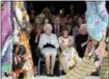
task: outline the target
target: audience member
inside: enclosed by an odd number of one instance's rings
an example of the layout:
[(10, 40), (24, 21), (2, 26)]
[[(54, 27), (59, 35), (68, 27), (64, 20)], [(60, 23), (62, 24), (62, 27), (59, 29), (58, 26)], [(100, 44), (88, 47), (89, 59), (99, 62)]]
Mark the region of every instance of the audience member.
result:
[[(38, 47), (38, 42), (40, 35), (42, 31), (42, 26), (40, 20), (40, 18), (38, 17), (35, 18), (35, 23), (33, 27), (32, 25), (32, 29), (30, 35), (30, 39), (29, 40), (32, 53), (32, 55), (34, 66), (35, 74), (35, 76), (37, 72), (36, 71), (37, 66), (38, 62), (38, 50), (37, 52), (38, 48), (37, 45)], [(37, 36), (37, 40), (36, 38)]]
[(76, 26), (75, 25), (73, 29), (72, 27), (73, 33), (73, 35), (74, 37), (79, 34), (79, 29), (81, 25), (82, 23), (83, 25), (83, 20), (80, 16), (79, 18), (78, 16)]
[(60, 36), (61, 32), (61, 28), (62, 28), (61, 24), (61, 20), (59, 16), (56, 16), (54, 20), (53, 27), (53, 33), (54, 33), (58, 36)]
[(71, 16), (70, 15), (67, 19), (67, 24), (68, 32), (71, 34), (69, 35), (73, 35), (71, 33), (73, 26), (73, 20)]
[[(82, 23), (85, 23), (85, 18), (84, 13), (81, 17), (80, 14), (75, 14), (74, 16), (74, 6), (72, 5), (71, 4), (69, 8), (70, 12), (67, 15), (65, 14), (66, 12), (65, 8), (60, 9), (58, 14), (57, 15), (55, 11), (56, 9), (53, 5), (49, 10), (49, 7), (45, 7), (40, 14), (36, 17), (35, 14), (35, 10), (31, 10), (30, 15), (30, 21), (32, 25), (32, 30), (30, 34), (30, 42), (32, 53), (35, 68), (37, 67), (37, 63), (38, 59), (37, 53), (40, 53), (41, 50), (42, 55), (44, 55), (46, 65), (47, 73), (48, 76), (52, 76), (56, 73), (55, 72), (57, 73), (57, 66), (59, 66), (59, 64), (61, 64), (61, 70), (67, 70), (69, 67), (68, 60), (69, 62), (71, 61), (67, 59), (72, 59), (69, 57), (73, 56), (72, 57), (76, 56), (77, 58), (81, 57), (82, 59), (84, 56), (84, 52), (86, 56), (85, 50), (87, 50), (87, 44), (88, 36), (87, 32), (86, 25)], [(56, 61), (57, 51), (58, 47), (60, 47), (61, 50), (61, 54), (58, 61), (60, 61), (61, 62), (57, 64)], [(57, 41), (57, 37), (59, 37), (59, 40), (58, 39)], [(59, 42), (60, 46), (58, 44), (58, 40)], [(66, 62), (67, 64), (64, 63)], [(76, 44), (76, 48), (75, 46)], [(40, 48), (40, 52), (39, 50)], [(78, 51), (78, 55), (77, 53)], [(50, 59), (51, 57), (51, 61)]]
[(58, 40), (56, 35), (52, 33), (52, 25), (51, 24), (47, 24), (45, 25), (44, 26), (44, 32), (45, 33), (41, 34), (39, 42), (39, 47), (41, 51), (41, 52), (44, 56), (46, 65), (47, 73), (48, 76), (54, 76), (54, 68), (57, 54), (57, 50), (59, 47)]
[(75, 37), (76, 49), (80, 57), (83, 58), (84, 56), (84, 55), (88, 41), (88, 36), (86, 24), (82, 24), (79, 30), (79, 34)]
[(75, 60), (72, 64), (71, 61), (73, 61), (73, 56), (76, 60), (77, 59), (79, 58), (78, 53), (77, 53), (75, 48), (73, 47), (74, 45), (74, 41), (73, 37), (68, 34), (68, 30), (66, 29), (64, 29), (62, 33), (62, 36), (59, 37), (59, 42), (61, 50), (60, 61), (60, 69), (65, 71), (65, 72), (69, 70), (69, 68), (73, 66), (75, 64)]
[(35, 19), (36, 14), (35, 16), (35, 10), (34, 9), (30, 11), (30, 21), (32, 25), (34, 25)]

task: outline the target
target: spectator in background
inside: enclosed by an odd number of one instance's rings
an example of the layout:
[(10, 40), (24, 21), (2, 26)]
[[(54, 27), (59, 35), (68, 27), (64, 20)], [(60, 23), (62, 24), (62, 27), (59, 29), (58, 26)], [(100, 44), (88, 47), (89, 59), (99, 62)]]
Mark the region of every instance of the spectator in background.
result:
[(64, 16), (61, 21), (62, 28), (66, 28), (67, 26), (67, 17), (69, 16)]
[(52, 4), (50, 7), (50, 8), (52, 15), (56, 15), (56, 9), (54, 5)]
[(40, 13), (37, 17), (41, 18), (40, 19), (41, 24), (43, 24), (45, 17), (46, 16), (42, 13)]
[(85, 51), (87, 46), (88, 40), (88, 36), (86, 24), (82, 24), (80, 27), (79, 31), (79, 35), (78, 35), (75, 37), (76, 49), (80, 57), (83, 58), (84, 56)]
[(61, 24), (61, 20), (59, 16), (56, 16), (54, 19), (53, 27), (53, 31), (52, 32), (56, 34), (58, 36), (60, 36), (62, 27)]
[(51, 24), (54, 24), (54, 20), (56, 16), (53, 15), (52, 17)]
[(61, 17), (65, 16), (65, 8), (63, 8), (59, 10), (59, 16)]
[(49, 19), (47, 18), (45, 18), (43, 23), (44, 25), (50, 23)]
[(51, 19), (50, 20), (51, 22), (52, 18), (52, 15), (50, 10), (49, 7), (45, 7), (42, 12), (45, 16), (45, 18)]
[(76, 26), (77, 25), (77, 21), (78, 17), (79, 16), (75, 15), (73, 17), (73, 26)]
[(71, 35), (71, 31), (73, 27), (73, 20), (71, 16), (70, 15), (67, 19), (67, 25), (68, 31)]
[(33, 26), (34, 26), (36, 14), (35, 15), (35, 10), (33, 8), (30, 12), (30, 21), (32, 25)]
[(45, 20), (40, 17), (38, 15), (35, 20), (35, 25), (36, 23), (37, 28), (43, 29), (43, 22), (41, 21)]
[(83, 25), (83, 21), (84, 22), (82, 17), (78, 17), (77, 22), (77, 26), (81, 27), (80, 26), (82, 23)]
[(74, 12), (74, 5), (72, 3), (69, 8), (70, 10), (70, 14), (73, 18)]
[(87, 23), (86, 22), (85, 14), (84, 13), (81, 17), (83, 18), (83, 23)]
[[(54, 76), (54, 68), (57, 54), (57, 50), (59, 47), (57, 36), (54, 34), (52, 34), (52, 25), (51, 24), (47, 24), (45, 25), (44, 26), (44, 32), (45, 33), (41, 34), (39, 42), (39, 47), (41, 51), (42, 55), (43, 54), (45, 58), (46, 67), (47, 71), (47, 75), (50, 76)], [(50, 58), (51, 56), (51, 60)]]
[(83, 25), (83, 19), (80, 17), (78, 17), (77, 20), (77, 25), (73, 27), (75, 28), (71, 29), (73, 30), (73, 35), (74, 37), (79, 34), (79, 29), (81, 25), (82, 23)]
[(29, 40), (32, 53), (32, 56), (34, 65), (35, 75), (37, 74), (36, 70), (38, 62), (38, 46), (37, 48), (38, 44), (39, 38), (42, 31), (42, 25), (40, 21), (40, 19), (41, 18), (37, 17), (35, 19), (35, 24), (32, 28), (32, 30), (30, 34), (30, 39)]

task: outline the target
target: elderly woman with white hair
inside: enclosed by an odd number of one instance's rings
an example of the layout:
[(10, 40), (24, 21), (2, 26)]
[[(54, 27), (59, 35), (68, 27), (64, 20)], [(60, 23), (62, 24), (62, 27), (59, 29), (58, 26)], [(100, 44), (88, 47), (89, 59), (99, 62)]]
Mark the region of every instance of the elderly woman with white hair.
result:
[[(55, 61), (57, 53), (57, 49), (59, 48), (58, 40), (56, 35), (52, 33), (52, 25), (50, 24), (45, 24), (44, 27), (44, 33), (42, 34), (41, 35), (39, 42), (39, 48), (41, 49), (41, 53), (44, 55), (45, 59), (46, 66), (47, 70), (47, 76), (53, 76), (54, 75), (54, 71)], [(51, 56), (51, 60), (50, 58)]]
[(86, 24), (81, 24), (79, 31), (79, 35), (78, 35), (75, 37), (76, 49), (80, 57), (83, 58), (84, 57), (84, 53), (86, 49), (88, 41), (88, 36)]

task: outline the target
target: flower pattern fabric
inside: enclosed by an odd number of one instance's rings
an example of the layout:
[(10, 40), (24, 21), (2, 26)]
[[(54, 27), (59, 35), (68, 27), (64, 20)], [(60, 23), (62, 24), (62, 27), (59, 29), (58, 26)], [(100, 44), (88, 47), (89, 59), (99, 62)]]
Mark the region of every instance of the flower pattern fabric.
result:
[(9, 2), (3, 2), (3, 5), (0, 7), (2, 7), (1, 14), (2, 15), (1, 18), (1, 30), (0, 31), (1, 41), (0, 45), (1, 43), (0, 47), (1, 49), (0, 48), (1, 52), (1, 63), (2, 67), (0, 68), (2, 68), (2, 72), (11, 72), (12, 70), (11, 65), (12, 67), (12, 30), (11, 15), (11, 3)]
[(106, 4), (105, 6), (106, 2), (104, 1), (95, 1), (97, 2), (93, 1), (86, 1), (87, 6), (86, 17), (86, 21), (89, 35), (93, 38), (91, 39), (93, 39), (97, 41), (101, 41), (103, 38), (104, 37), (105, 37), (107, 25), (108, 25), (108, 21), (109, 19), (108, 14), (106, 8)]

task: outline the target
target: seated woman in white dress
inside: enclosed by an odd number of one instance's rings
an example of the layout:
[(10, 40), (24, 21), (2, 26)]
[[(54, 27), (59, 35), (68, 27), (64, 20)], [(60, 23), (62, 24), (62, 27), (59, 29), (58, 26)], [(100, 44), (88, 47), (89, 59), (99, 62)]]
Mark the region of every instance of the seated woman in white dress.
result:
[[(46, 66), (47, 70), (47, 75), (49, 76), (53, 76), (54, 75), (54, 71), (55, 61), (57, 53), (57, 49), (59, 48), (59, 45), (57, 37), (55, 34), (52, 34), (52, 25), (50, 24), (45, 24), (44, 27), (44, 32), (45, 33), (41, 34), (39, 42), (39, 48), (41, 49), (41, 53), (44, 55), (45, 59)], [(51, 56), (51, 60), (50, 58)]]
[(69, 67), (73, 67), (77, 62), (76, 62), (79, 58), (78, 54), (75, 49), (74, 46), (74, 40), (72, 36), (69, 36), (68, 31), (67, 29), (64, 29), (62, 33), (63, 33), (63, 35), (59, 37), (59, 42), (61, 50), (60, 61), (60, 70), (62, 70), (66, 72), (71, 68)]

